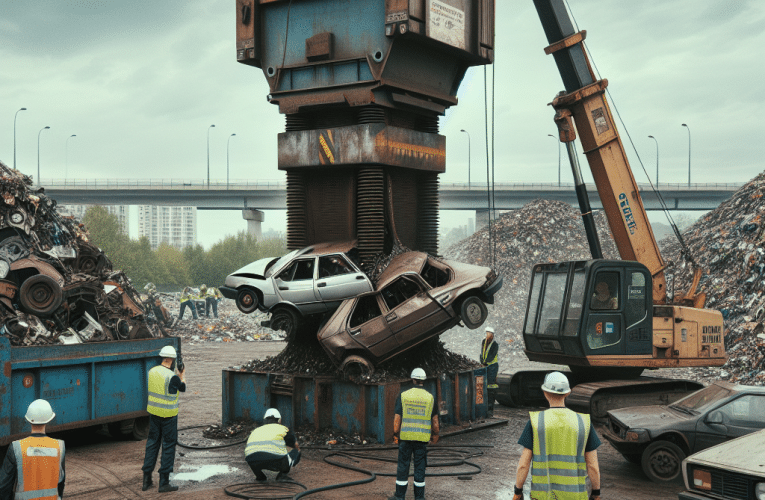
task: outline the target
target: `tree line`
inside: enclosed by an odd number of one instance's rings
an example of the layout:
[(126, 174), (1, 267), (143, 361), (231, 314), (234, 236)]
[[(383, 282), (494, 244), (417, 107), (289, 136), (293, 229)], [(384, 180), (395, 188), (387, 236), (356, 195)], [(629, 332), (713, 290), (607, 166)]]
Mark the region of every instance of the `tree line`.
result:
[(234, 236), (229, 236), (215, 244), (207, 251), (199, 244), (181, 250), (164, 243), (153, 251), (147, 237), (132, 239), (122, 232), (116, 215), (110, 214), (104, 207), (92, 206), (86, 212), (82, 222), (88, 231), (91, 243), (101, 248), (113, 264), (114, 268), (123, 270), (137, 288), (142, 289), (146, 282), (153, 282), (161, 291), (179, 290), (186, 286), (198, 286), (203, 283), (209, 286), (222, 286), (227, 275), (245, 265), (260, 258), (281, 256), (286, 253), (286, 241), (281, 238), (266, 239), (258, 241), (251, 235), (243, 231)]

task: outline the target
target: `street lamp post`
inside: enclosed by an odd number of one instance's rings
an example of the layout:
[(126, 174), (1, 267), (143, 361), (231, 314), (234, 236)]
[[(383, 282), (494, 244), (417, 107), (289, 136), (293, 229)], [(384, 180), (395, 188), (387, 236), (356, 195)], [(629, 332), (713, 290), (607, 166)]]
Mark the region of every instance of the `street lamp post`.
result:
[(560, 142), (557, 137), (551, 134), (548, 134), (548, 136), (552, 137), (557, 140), (556, 141), (558, 145), (558, 185), (560, 188), (561, 184), (561, 153)]
[(45, 126), (45, 127), (41, 129), (38, 133), (37, 150), (37, 183), (38, 187), (41, 186), (40, 173), (40, 135), (43, 130), (50, 129), (50, 126)]
[(16, 118), (19, 112), (27, 110), (27, 108), (23, 107), (18, 110), (17, 111), (14, 116), (14, 151), (13, 164), (13, 168), (16, 169)]
[(659, 147), (657, 139), (654, 136), (650, 135), (647, 137), (650, 138), (654, 140), (656, 144), (656, 184), (658, 188), (659, 180)]
[(468, 136), (468, 144), (469, 148), (468, 157), (468, 188), (470, 191), (471, 183), (471, 173), (470, 175), (471, 169), (471, 142), (470, 135), (466, 130), (462, 129), (461, 128), (461, 132), (466, 133)]
[(216, 125), (212, 124), (208, 127), (207, 134), (207, 187), (209, 190), (210, 184), (210, 160), (209, 147), (210, 129), (216, 127), (214, 126)]
[(66, 150), (65, 161), (65, 181), (68, 177), (68, 143), (71, 138), (76, 137), (76, 134), (72, 134), (67, 138), (65, 152)]
[(688, 141), (689, 147), (688, 145), (689, 150), (688, 157), (688, 186), (690, 186), (691, 182), (691, 136), (690, 129), (686, 123), (680, 124), (687, 129), (688, 133)]
[(237, 136), (235, 135), (237, 134), (233, 133), (232, 133), (227, 140), (227, 191), (229, 188), (229, 146), (231, 137)]

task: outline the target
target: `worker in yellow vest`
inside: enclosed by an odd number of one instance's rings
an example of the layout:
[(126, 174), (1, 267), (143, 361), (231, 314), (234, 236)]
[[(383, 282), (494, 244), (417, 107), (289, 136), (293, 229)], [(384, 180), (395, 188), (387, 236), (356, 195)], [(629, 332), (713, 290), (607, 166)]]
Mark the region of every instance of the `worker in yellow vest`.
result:
[(538, 500), (588, 500), (586, 479), (589, 475), (592, 488), (589, 500), (600, 500), (600, 474), (597, 453), (597, 448), (601, 443), (592, 425), (589, 415), (576, 413), (565, 407), (565, 399), (571, 391), (568, 379), (561, 372), (552, 372), (547, 374), (541, 388), (550, 406), (547, 410), (540, 412), (531, 412), (529, 420), (518, 442), (524, 449), (518, 465), (514, 495), (513, 500), (523, 500), (523, 486), (531, 468), (531, 498)]
[(416, 368), (411, 372), (411, 377), (414, 387), (400, 394), (396, 403), (394, 422), (394, 433), (393, 440), (399, 447), (395, 495), (388, 500), (403, 500), (406, 494), (411, 459), (414, 458), (414, 496), (416, 500), (424, 499), (426, 459), (428, 442), (434, 444), (439, 440), (440, 429), (437, 411), (433, 395), (424, 389), (424, 382), (427, 376), (422, 368)]
[(300, 461), (301, 454), (300, 449), (295, 437), (286, 426), (281, 425), (281, 416), (278, 410), (271, 407), (264, 415), (263, 424), (252, 431), (248, 439), (245, 450), (245, 458), (258, 481), (266, 481), (268, 477), (263, 473), (264, 469), (278, 472), (276, 479), (288, 479), (287, 475)]
[(179, 313), (178, 320), (182, 320), (186, 307), (190, 308), (192, 315), (193, 319), (196, 320), (198, 319), (195, 304), (195, 298), (192, 292), (190, 287), (186, 286), (183, 290), (180, 296), (180, 309)]
[[(46, 436), (46, 426), (55, 416), (50, 404), (46, 400), (38, 399), (29, 405), (25, 418), (31, 425), (31, 436), (14, 442), (7, 451), (0, 475), (0, 500), (13, 499), (55, 500), (62, 498), (65, 484), (65, 449), (64, 442)], [(13, 492), (15, 484), (15, 497)]]
[(177, 357), (176, 350), (171, 346), (164, 346), (158, 355), (162, 358), (161, 364), (151, 369), (148, 375), (148, 397), (147, 410), (150, 415), (150, 422), (149, 433), (146, 444), (145, 457), (143, 468), (143, 491), (148, 490), (153, 484), (152, 476), (156, 463), (160, 447), (162, 447), (161, 465), (159, 471), (159, 492), (166, 492), (177, 491), (178, 487), (170, 484), (169, 475), (173, 471), (177, 438), (177, 419), (179, 404), (179, 392), (186, 392), (185, 366), (177, 375), (172, 367)]
[(498, 387), (496, 380), (498, 372), (498, 345), (494, 338), (494, 328), (488, 325), (485, 330), (486, 334), (486, 338), (482, 342), (480, 363), (487, 368), (487, 387), (488, 415), (493, 417), (494, 404)]

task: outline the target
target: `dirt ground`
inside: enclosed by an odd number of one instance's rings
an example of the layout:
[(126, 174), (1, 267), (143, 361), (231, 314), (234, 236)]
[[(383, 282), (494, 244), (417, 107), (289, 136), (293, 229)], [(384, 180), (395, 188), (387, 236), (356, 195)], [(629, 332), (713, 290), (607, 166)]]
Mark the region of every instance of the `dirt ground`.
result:
[[(67, 443), (67, 473), (66, 498), (102, 500), (134, 498), (181, 498), (209, 500), (231, 498), (224, 493), (224, 487), (236, 483), (253, 483), (255, 478), (244, 461), (243, 444), (215, 450), (194, 450), (177, 447), (173, 482), (182, 488), (176, 494), (159, 494), (155, 489), (141, 492), (142, 466), (145, 442), (115, 441), (104, 432), (91, 429), (63, 435)], [(521, 448), (516, 442), (528, 417), (528, 410), (514, 409), (498, 406), (494, 416), (508, 420), (509, 424), (443, 438), (437, 446), (467, 448), (482, 455), (467, 460), (481, 467), (482, 473), (469, 477), (430, 477), (425, 480), (428, 500), (465, 499), (511, 500), (516, 467)], [(276, 354), (284, 347), (284, 342), (251, 342), (247, 343), (213, 343), (184, 346), (183, 352), (187, 367), (188, 390), (181, 398), (179, 427), (219, 423), (221, 416), (221, 369), (250, 359)], [(676, 499), (682, 485), (662, 486), (651, 483), (643, 474), (639, 466), (630, 464), (604, 441), (599, 451), (603, 499)], [(332, 452), (324, 450), (304, 450), (303, 459), (290, 476), (310, 489), (333, 484), (364, 479), (364, 474), (335, 467), (324, 462), (322, 458)], [(379, 477), (369, 484), (309, 495), (310, 499), (387, 499), (394, 491), (394, 477)], [(390, 462), (342, 459), (347, 463), (385, 473), (395, 473), (395, 451), (376, 452), (388, 458)], [(199, 441), (200, 431), (190, 430), (180, 434), (180, 440), (189, 443)], [(427, 470), (469, 473), (474, 468), (463, 466)], [(431, 461), (439, 460), (440, 452), (431, 451)], [(407, 498), (413, 498), (411, 482)]]

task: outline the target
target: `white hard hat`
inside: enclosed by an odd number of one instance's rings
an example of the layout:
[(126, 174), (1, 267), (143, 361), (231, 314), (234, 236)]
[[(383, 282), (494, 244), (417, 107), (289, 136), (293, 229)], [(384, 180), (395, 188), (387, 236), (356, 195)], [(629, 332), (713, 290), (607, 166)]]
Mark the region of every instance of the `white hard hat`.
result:
[(277, 409), (273, 408), (269, 408), (266, 412), (263, 419), (271, 417), (278, 419), (282, 419), (280, 413)]
[(424, 370), (420, 368), (415, 368), (411, 373), (411, 377), (412, 379), (421, 380), (425, 380), (426, 378), (426, 374)]
[(494, 328), (491, 326), (487, 326), (485, 329), (486, 332), (494, 333)]
[(165, 358), (173, 358), (173, 359), (177, 358), (177, 354), (175, 348), (171, 346), (166, 346), (161, 349), (161, 350), (159, 354), (160, 357)]
[(560, 372), (555, 371), (547, 374), (541, 387), (543, 391), (555, 394), (567, 394), (571, 392), (569, 382), (566, 376)]
[(29, 406), (25, 416), (26, 420), (32, 424), (39, 425), (49, 423), (55, 417), (55, 413), (53, 412), (50, 404), (46, 401), (42, 399), (39, 399), (32, 402)]

